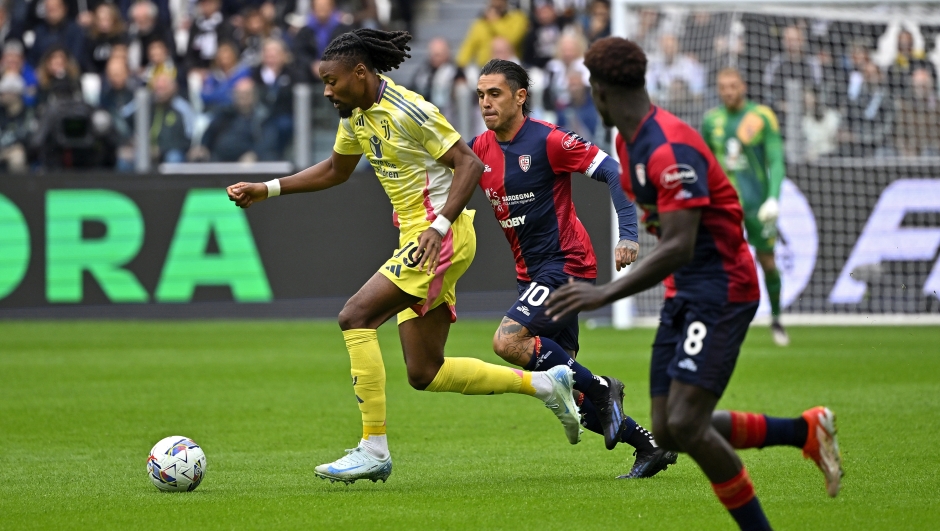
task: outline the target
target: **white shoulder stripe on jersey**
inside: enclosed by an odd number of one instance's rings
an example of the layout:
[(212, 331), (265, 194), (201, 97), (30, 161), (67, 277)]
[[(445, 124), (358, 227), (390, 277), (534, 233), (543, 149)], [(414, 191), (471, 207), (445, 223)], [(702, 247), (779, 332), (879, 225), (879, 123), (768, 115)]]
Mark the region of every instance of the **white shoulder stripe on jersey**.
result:
[(592, 177), (594, 172), (600, 165), (608, 156), (603, 150), (598, 150), (598, 153), (597, 153), (585, 172), (585, 176)]

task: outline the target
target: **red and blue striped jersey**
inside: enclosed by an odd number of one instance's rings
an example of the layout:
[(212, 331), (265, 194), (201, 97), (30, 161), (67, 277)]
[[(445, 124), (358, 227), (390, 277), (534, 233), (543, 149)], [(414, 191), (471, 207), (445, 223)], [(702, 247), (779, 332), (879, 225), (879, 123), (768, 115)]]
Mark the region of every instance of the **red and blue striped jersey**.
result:
[(493, 131), (487, 131), (472, 140), (469, 145), (486, 166), (480, 184), (513, 250), (518, 280), (528, 281), (542, 272), (553, 270), (578, 278), (594, 279), (597, 275), (596, 257), (589, 237), (576, 212), (571, 193), (571, 172), (579, 172), (591, 176), (607, 156), (601, 149), (574, 133), (559, 129), (552, 124), (528, 118), (510, 142), (501, 144)]
[(701, 207), (701, 217), (692, 261), (676, 271), (665, 280), (667, 298), (677, 297), (712, 302), (747, 302), (760, 300), (757, 272), (743, 233), (743, 212), (736, 192), (699, 133), (674, 115), (653, 105), (631, 140), (627, 143), (618, 133), (616, 145), (622, 168), (621, 181), (624, 190), (644, 211), (643, 222), (649, 232), (658, 236), (659, 213)]

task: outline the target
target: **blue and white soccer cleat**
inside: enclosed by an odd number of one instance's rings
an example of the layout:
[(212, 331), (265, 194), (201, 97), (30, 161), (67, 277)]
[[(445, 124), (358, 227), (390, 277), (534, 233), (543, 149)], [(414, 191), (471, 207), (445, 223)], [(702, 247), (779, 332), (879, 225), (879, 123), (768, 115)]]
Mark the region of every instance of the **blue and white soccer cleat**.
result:
[(390, 455), (384, 459), (376, 458), (363, 448), (361, 443), (358, 447), (346, 450), (347, 455), (331, 463), (319, 465), (315, 469), (315, 475), (323, 479), (329, 479), (331, 483), (337, 481), (349, 484), (361, 479), (371, 480), (373, 482), (380, 480), (384, 483), (392, 473), (392, 461)]
[(573, 396), (573, 372), (568, 366), (558, 365), (544, 372), (552, 379), (552, 393), (545, 403), (546, 407), (552, 410), (555, 415), (563, 424), (569, 443), (576, 444), (580, 442), (582, 430), (581, 430), (579, 410)]

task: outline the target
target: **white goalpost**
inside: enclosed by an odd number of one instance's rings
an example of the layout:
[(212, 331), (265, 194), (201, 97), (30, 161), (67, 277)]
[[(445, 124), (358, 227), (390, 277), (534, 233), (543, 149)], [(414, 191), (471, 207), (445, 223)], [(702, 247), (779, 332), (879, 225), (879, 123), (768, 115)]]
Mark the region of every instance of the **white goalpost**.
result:
[[(721, 68), (736, 67), (748, 85), (748, 98), (775, 110), (783, 137), (786, 166), (775, 254), (784, 285), (781, 296), (784, 323), (850, 325), (881, 324), (940, 325), (940, 65), (940, 3), (887, 1), (738, 1), (692, 0), (661, 2), (645, 0), (611, 0), (612, 33), (639, 42), (649, 58), (647, 88), (654, 102), (699, 129), (704, 112), (720, 104), (713, 77)], [(614, 304), (612, 320), (616, 329), (656, 324), (663, 293), (661, 287)], [(640, 229), (641, 259), (655, 244), (655, 239)], [(756, 323), (769, 322), (769, 307), (762, 284), (762, 300)], [(616, 245), (616, 215), (612, 212), (613, 239)]]

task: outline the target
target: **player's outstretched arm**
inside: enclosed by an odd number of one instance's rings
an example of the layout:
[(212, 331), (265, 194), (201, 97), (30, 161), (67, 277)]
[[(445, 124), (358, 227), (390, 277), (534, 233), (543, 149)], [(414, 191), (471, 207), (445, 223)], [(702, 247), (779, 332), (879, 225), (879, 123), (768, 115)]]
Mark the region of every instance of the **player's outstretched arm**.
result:
[(573, 313), (595, 309), (617, 300), (643, 291), (658, 284), (675, 271), (690, 262), (693, 258), (701, 212), (701, 208), (693, 208), (660, 213), (660, 226), (661, 240), (647, 257), (628, 275), (614, 282), (599, 286), (594, 286), (585, 282), (570, 282), (553, 293), (547, 301), (548, 313), (555, 321), (560, 320)]
[(418, 237), (418, 253), (421, 258), (417, 266), (418, 271), (425, 270), (431, 275), (437, 268), (442, 239), (446, 233), (450, 225), (461, 213), (469, 201), (482, 176), (484, 165), (464, 141), (459, 140), (437, 160), (448, 167), (454, 169), (454, 178), (446, 201), (438, 217), (446, 218), (446, 223), (438, 221)]
[(613, 204), (618, 217), (619, 242), (615, 247), (615, 265), (617, 272), (634, 262), (637, 258), (639, 250), (637, 220), (637, 213), (634, 205), (623, 191), (620, 179), (620, 164), (607, 156), (590, 177), (607, 183)]
[[(330, 158), (290, 176), (277, 179), (279, 186), (279, 195), (317, 191), (329, 188), (346, 182), (354, 171), (362, 155), (341, 155), (334, 151)], [(241, 182), (227, 187), (229, 198), (241, 208), (247, 208), (257, 202), (268, 198), (269, 192), (268, 186), (264, 183), (254, 183)]]

